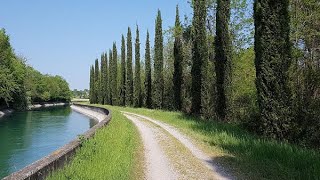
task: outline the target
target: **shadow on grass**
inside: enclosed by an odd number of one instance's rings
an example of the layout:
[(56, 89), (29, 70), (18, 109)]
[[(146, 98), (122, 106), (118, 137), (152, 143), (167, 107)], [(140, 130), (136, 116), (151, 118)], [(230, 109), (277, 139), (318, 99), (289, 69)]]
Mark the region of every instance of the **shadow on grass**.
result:
[(230, 172), (241, 179), (316, 179), (320, 178), (320, 153), (316, 151), (303, 148), (286, 143), (260, 138), (250, 134), (237, 125), (224, 123), (213, 121), (206, 121), (199, 118), (183, 114), (177, 115), (177, 119), (183, 121), (187, 121), (192, 130), (205, 136), (204, 141), (211, 146), (217, 147), (231, 155), (229, 156), (213, 157), (214, 161), (223, 166), (228, 167)]

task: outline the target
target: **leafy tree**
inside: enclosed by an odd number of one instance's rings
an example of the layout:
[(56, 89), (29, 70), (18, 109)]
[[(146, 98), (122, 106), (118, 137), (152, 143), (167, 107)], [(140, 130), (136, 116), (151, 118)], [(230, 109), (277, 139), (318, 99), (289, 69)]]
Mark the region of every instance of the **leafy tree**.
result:
[(200, 114), (201, 112), (201, 96), (203, 81), (202, 83), (203, 74), (202, 70), (203, 64), (207, 60), (208, 56), (207, 53), (206, 30), (206, 25), (205, 27), (206, 19), (206, 1), (204, 0), (200, 0), (198, 1), (194, 1), (193, 9), (194, 13), (193, 20), (192, 25), (193, 23), (192, 34), (193, 45), (192, 48), (192, 61), (193, 61), (191, 73), (192, 75), (192, 100), (191, 113), (196, 114)]
[(150, 47), (149, 32), (147, 31), (146, 43), (145, 56), (145, 96), (146, 96), (145, 100), (145, 104), (147, 108), (152, 108), (152, 82), (151, 65), (151, 60)]
[(0, 96), (2, 101), (3, 99), (7, 107), (8, 105), (9, 107), (9, 101), (10, 103), (13, 99), (12, 95), (18, 88), (18, 84), (17, 84), (13, 75), (8, 68), (3, 68), (5, 67), (0, 66)]
[(289, 33), (290, 33), (289, 14), (288, 8), (290, 4), (288, 0), (279, 1), (263, 0), (255, 0), (254, 5), (255, 31), (255, 52), (256, 56), (255, 60), (256, 72), (256, 84), (258, 96), (258, 103), (260, 111), (260, 121), (258, 124), (258, 128), (263, 135), (279, 139), (284, 139), (290, 136), (290, 130), (293, 126), (292, 121), (292, 115), (290, 111), (291, 101), (290, 102), (291, 96), (288, 87), (288, 72), (291, 61), (291, 51)]
[(0, 71), (1, 71), (0, 75), (1, 75), (0, 79), (1, 83), (0, 88), (0, 106), (3, 105), (9, 106), (9, 102), (14, 102), (20, 99), (20, 95), (21, 95), (25, 96), (24, 91), (23, 83), (25, 75), (24, 70), (25, 70), (25, 66), (21, 61), (17, 60), (17, 58), (14, 53), (10, 43), (10, 39), (8, 35), (6, 33), (4, 29), (0, 29)]
[(181, 98), (183, 78), (182, 77), (182, 72), (183, 52), (183, 46), (181, 36), (182, 38), (182, 29), (179, 16), (179, 8), (177, 4), (176, 11), (175, 29), (175, 33), (174, 52), (174, 72), (173, 76), (174, 92), (174, 97), (175, 109), (180, 110), (181, 110), (182, 101)]
[(140, 48), (139, 31), (138, 27), (137, 25), (136, 34), (135, 51), (135, 69), (134, 86), (134, 106), (137, 107), (141, 107), (142, 103), (141, 88), (141, 76), (140, 67), (141, 69), (140, 62)]
[(9, 38), (6, 34), (4, 28), (0, 32), (0, 108), (5, 106), (21, 110), (27, 109), (29, 104), (37, 102), (70, 101), (71, 95), (68, 84), (62, 77), (58, 76), (44, 75), (39, 72), (35, 70), (31, 67), (26, 65), (26, 59), (22, 57), (16, 56), (10, 44)]
[(228, 113), (231, 113), (230, 109), (231, 107), (231, 75), (232, 56), (231, 41), (229, 32), (230, 10), (230, 0), (217, 0), (217, 12), (216, 19), (217, 17), (216, 24), (217, 22), (216, 28), (215, 49), (216, 75), (217, 81), (216, 79), (217, 87), (217, 100), (216, 113), (221, 120), (226, 120)]
[(154, 87), (153, 99), (154, 107), (156, 108), (160, 108), (162, 107), (163, 97), (163, 90), (164, 86), (163, 77), (163, 43), (162, 26), (162, 22), (161, 13), (159, 9), (156, 20), (155, 35), (155, 45), (154, 49), (155, 53), (154, 62), (154, 83), (153, 81)]
[(290, 38), (293, 45), (293, 51), (292, 64), (289, 75), (291, 80), (290, 83), (293, 99), (293, 107), (294, 115), (298, 128), (295, 129), (295, 135), (293, 139), (297, 140), (304, 145), (315, 147), (320, 146), (320, 135), (319, 131), (320, 125), (320, 100), (319, 96), (320, 88), (320, 12), (320, 4), (318, 1), (310, 0), (291, 0), (290, 3), (291, 31)]
[[(230, 8), (231, 14), (229, 23), (230, 29), (230, 36), (232, 43), (234, 52), (238, 52), (252, 46), (253, 44), (253, 32), (254, 34), (253, 27), (254, 29), (253, 20), (253, 15), (252, 0), (230, 0)], [(217, 2), (217, 0), (207, 0), (207, 30), (211, 35), (215, 35), (216, 29)]]
[(133, 104), (133, 78), (132, 61), (132, 38), (131, 31), (130, 27), (128, 27), (127, 38), (127, 73), (126, 96), (126, 103), (128, 106), (132, 106)]
[(125, 44), (125, 40), (123, 35), (122, 34), (121, 47), (121, 70), (120, 89), (120, 105), (125, 106), (126, 104), (126, 65)]
[(88, 99), (89, 97), (89, 91), (88, 89), (80, 90), (74, 89), (72, 92), (72, 97), (75, 98)]

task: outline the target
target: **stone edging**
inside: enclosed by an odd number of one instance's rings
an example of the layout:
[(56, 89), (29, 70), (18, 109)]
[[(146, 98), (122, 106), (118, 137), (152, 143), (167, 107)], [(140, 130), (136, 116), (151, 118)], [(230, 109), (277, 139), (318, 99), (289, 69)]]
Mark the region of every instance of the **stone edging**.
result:
[[(72, 159), (72, 157), (76, 152), (76, 150), (80, 148), (82, 143), (80, 139), (76, 137), (76, 139), (65, 145), (59, 149), (37, 161), (18, 171), (4, 178), (3, 180), (36, 180), (40, 179), (41, 180), (46, 178), (49, 174), (55, 170), (64, 166), (68, 162)], [(97, 130), (107, 125), (111, 119), (112, 116), (110, 111), (104, 108), (89, 106), (90, 105), (74, 104), (74, 105), (82, 108), (89, 109), (96, 112), (102, 113), (106, 115), (105, 119), (101, 121), (93, 127), (84, 133), (83, 136), (86, 139), (90, 138), (94, 136)]]
[(0, 110), (0, 118), (2, 118), (2, 117), (10, 114), (13, 113), (14, 110), (12, 109), (3, 109), (5, 110)]
[(57, 102), (55, 103), (51, 103), (37, 104), (33, 104), (28, 106), (28, 110), (34, 110), (39, 109), (52, 107), (65, 106), (69, 105), (69, 103), (60, 102), (62, 103)]

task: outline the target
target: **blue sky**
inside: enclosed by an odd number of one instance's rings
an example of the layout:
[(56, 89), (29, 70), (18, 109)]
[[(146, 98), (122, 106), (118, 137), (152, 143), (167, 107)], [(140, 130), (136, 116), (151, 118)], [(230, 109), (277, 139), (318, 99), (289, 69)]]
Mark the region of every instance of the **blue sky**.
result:
[(2, 1), (0, 9), (0, 28), (5, 28), (7, 33), (10, 35), (11, 43), (14, 48), (16, 53), (27, 58), (30, 65), (41, 72), (50, 74), (63, 76), (69, 83), (71, 89), (81, 89), (88, 88), (89, 80), (89, 68), (96, 58), (100, 57), (101, 52), (105, 51), (112, 47), (113, 40), (117, 42), (118, 52), (120, 49), (121, 34), (126, 35), (128, 25), (132, 28), (134, 38), (136, 24), (140, 26), (141, 51), (142, 57), (144, 53), (145, 36), (148, 28), (151, 36), (151, 42), (153, 45), (154, 37), (154, 25), (158, 7), (161, 11), (163, 20), (163, 28), (166, 29), (174, 24), (175, 16), (175, 5), (179, 4), (181, 18), (185, 14), (190, 17), (192, 10), (186, 0), (119, 0), (115, 1), (97, 0), (86, 1), (82, 0), (57, 0), (53, 1), (31, 0), (26, 1), (18, 0), (11, 0), (9, 1)]

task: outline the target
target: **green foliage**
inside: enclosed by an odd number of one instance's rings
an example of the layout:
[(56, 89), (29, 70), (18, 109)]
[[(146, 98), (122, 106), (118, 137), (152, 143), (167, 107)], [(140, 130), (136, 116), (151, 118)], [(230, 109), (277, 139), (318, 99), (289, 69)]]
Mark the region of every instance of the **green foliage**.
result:
[(174, 72), (173, 76), (174, 92), (174, 99), (175, 109), (177, 110), (181, 110), (182, 102), (182, 101), (181, 97), (183, 80), (182, 75), (182, 70), (183, 54), (182, 34), (182, 32), (181, 34), (182, 29), (179, 16), (179, 8), (177, 4), (176, 11), (175, 29), (175, 33), (174, 52)]
[(154, 57), (154, 79), (153, 84), (154, 88), (153, 93), (153, 104), (154, 108), (161, 108), (163, 104), (163, 91), (164, 87), (163, 72), (163, 43), (162, 26), (162, 22), (161, 13), (159, 9), (158, 11), (157, 17), (156, 19), (155, 34), (155, 38)]
[(291, 72), (291, 76), (292, 78), (291, 83), (291, 87), (294, 99), (293, 103), (294, 115), (297, 126), (294, 130), (295, 135), (294, 138), (294, 142), (302, 144), (307, 146), (316, 148), (320, 146), (320, 134), (319, 130), (320, 126), (320, 90), (320, 67), (315, 66), (310, 62), (308, 62), (305, 67), (293, 66)]
[(103, 96), (103, 104), (108, 104), (109, 100), (109, 83), (108, 68), (109, 70), (108, 65), (108, 57), (107, 53), (104, 53), (103, 69), (102, 75), (103, 77), (103, 82), (102, 80), (103, 88), (104, 88), (102, 92)]
[(256, 73), (255, 68), (254, 62), (255, 56), (253, 47), (246, 50), (242, 50), (233, 56), (234, 62), (233, 60), (232, 83), (232, 105), (231, 103), (232, 109), (232, 114), (234, 121), (247, 122), (251, 119), (255, 121), (257, 119), (252, 119), (256, 116), (257, 110), (257, 92), (255, 86)]
[(163, 79), (164, 85), (163, 94), (162, 109), (170, 110), (174, 110), (175, 109), (174, 98), (174, 85), (173, 81), (174, 69), (174, 28), (170, 28), (169, 30), (165, 31), (164, 32), (164, 46), (163, 50), (164, 60), (164, 67), (165, 71), (163, 71)]
[(230, 114), (231, 109), (231, 92), (232, 72), (231, 68), (232, 64), (232, 52), (231, 41), (229, 32), (230, 10), (230, 0), (218, 0), (217, 3), (216, 27), (215, 48), (215, 63), (216, 75), (217, 81), (216, 79), (217, 94), (216, 109), (216, 113), (220, 120), (226, 120)]
[(132, 60), (132, 36), (130, 27), (128, 27), (127, 38), (127, 76), (126, 93), (126, 105), (131, 106), (133, 106), (133, 77)]
[(291, 41), (294, 45), (292, 63), (289, 75), (290, 75), (290, 87), (293, 97), (293, 109), (295, 113), (294, 115), (297, 126), (294, 130), (295, 135), (293, 139), (297, 143), (312, 147), (320, 147), (320, 135), (319, 131), (320, 125), (320, 60), (320, 25), (320, 5), (318, 1), (312, 0), (291, 0), (290, 3), (291, 27)]
[(64, 101), (70, 101), (71, 97), (71, 91), (69, 90), (69, 86), (68, 84), (62, 77), (58, 76), (43, 75), (39, 72), (30, 67), (27, 67), (26, 72), (27, 76), (25, 85), (27, 94), (29, 94), (31, 103), (53, 102)]
[(289, 0), (275, 1), (256, 0), (254, 5), (255, 31), (255, 50), (256, 56), (255, 60), (256, 72), (256, 85), (258, 96), (258, 103), (260, 111), (260, 121), (257, 121), (257, 128), (263, 135), (278, 139), (285, 139), (290, 137), (291, 130), (294, 126), (292, 121), (291, 102), (291, 96), (288, 87), (288, 72), (291, 61), (291, 51), (289, 37), (290, 28), (289, 19), (289, 13), (288, 9), (289, 5)]
[(90, 96), (89, 94), (90, 98), (90, 103), (93, 103), (91, 104), (95, 103), (95, 95), (94, 97), (95, 88), (94, 83), (95, 85), (94, 76), (94, 66), (92, 65), (90, 69)]
[(111, 49), (109, 49), (109, 65), (108, 74), (109, 78), (108, 85), (108, 92), (109, 96), (107, 97), (109, 97), (108, 102), (109, 102), (108, 104), (112, 105), (112, 89), (111, 91), (112, 87), (112, 74), (111, 76), (113, 69), (112, 71), (113, 65), (112, 66), (113, 60), (113, 53)]
[(100, 82), (99, 97), (99, 104), (103, 104), (104, 102), (104, 92), (106, 91), (105, 86), (105, 69), (104, 64), (105, 66), (104, 60), (105, 62), (104, 57), (104, 53), (101, 54), (100, 65)]
[(147, 31), (146, 43), (145, 56), (145, 98), (145, 104), (147, 108), (152, 108), (152, 82), (151, 65), (151, 59), (150, 46), (149, 31)]
[[(10, 43), (10, 39), (8, 35), (6, 33), (4, 29), (1, 29), (0, 32), (0, 79), (1, 83), (0, 88), (0, 106), (4, 105), (9, 106), (9, 103), (15, 101), (15, 97), (16, 93), (20, 92), (23, 84), (23, 75), (22, 73), (22, 77), (18, 74), (18, 70), (19, 72), (21, 68), (19, 65), (24, 63), (19, 61), (18, 61), (14, 53)], [(18, 67), (16, 66), (14, 65), (18, 65)], [(24, 71), (24, 67), (22, 67), (23, 69)]]
[(89, 91), (88, 89), (81, 90), (75, 89), (72, 91), (72, 98), (83, 99), (88, 99), (90, 98)]
[(100, 77), (99, 62), (99, 61), (97, 58), (95, 61), (94, 76), (94, 91), (95, 89), (94, 94), (94, 103), (99, 103), (100, 101), (99, 102), (100, 98), (100, 80), (101, 82)]
[(140, 48), (139, 31), (138, 27), (137, 25), (136, 33), (135, 50), (135, 68), (134, 85), (134, 106), (136, 107), (140, 107), (142, 106), (142, 102), (141, 85), (141, 73), (140, 68), (141, 70), (140, 61)]
[(121, 74), (120, 81), (120, 105), (125, 106), (126, 104), (126, 61), (125, 40), (123, 35), (122, 34), (121, 47), (121, 69), (120, 76)]
[(208, 48), (208, 55), (209, 59), (203, 66), (203, 71), (204, 75), (203, 77), (202, 94), (201, 99), (202, 97), (202, 107), (201, 112), (202, 116), (206, 119), (211, 119), (216, 116), (215, 112), (216, 100), (216, 83), (215, 62), (214, 55), (215, 57), (214, 50), (215, 50), (214, 45), (214, 37), (210, 35), (209, 34), (207, 38)]
[(194, 9), (194, 13), (192, 25), (193, 25), (192, 32), (192, 38), (193, 42), (192, 51), (192, 62), (193, 62), (191, 71), (192, 77), (192, 87), (191, 91), (192, 99), (191, 113), (196, 114), (200, 114), (202, 105), (201, 102), (201, 96), (203, 81), (203, 64), (206, 63), (208, 57), (207, 53), (206, 28), (205, 26), (206, 22), (206, 0), (200, 0), (198, 1), (194, 1), (193, 7)]
[[(232, 43), (232, 47), (234, 51), (238, 51), (243, 50), (253, 45), (253, 37), (254, 33), (253, 29), (254, 29), (252, 10), (253, 12), (252, 4), (252, 0), (230, 0), (231, 15), (229, 24), (230, 28), (230, 36)], [(207, 30), (211, 35), (215, 34), (217, 26), (216, 27), (217, 0), (207, 0)]]
[(10, 44), (9, 40), (9, 36), (6, 34), (4, 28), (0, 32), (0, 108), (4, 106), (11, 107), (17, 109), (22, 110), (27, 108), (28, 104), (37, 102), (60, 101), (70, 101), (71, 95), (68, 83), (63, 79), (59, 76), (42, 75), (41, 73), (26, 65), (26, 59), (16, 56)]
[(112, 60), (109, 60), (112, 62), (110, 66), (110, 88), (112, 97), (111, 100), (111, 105), (118, 105), (118, 71), (117, 49), (115, 41), (113, 44)]
[(182, 69), (183, 76), (182, 93), (182, 111), (188, 113), (190, 113), (191, 109), (191, 98), (192, 100), (191, 94), (192, 77), (191, 73), (192, 63), (192, 43), (193, 45), (191, 38), (191, 27), (185, 19), (185, 21), (183, 25), (183, 61), (182, 65), (183, 71)]
[(18, 84), (17, 84), (13, 75), (8, 68), (7, 68), (0, 66), (0, 94), (1, 100), (2, 98), (8, 107), (9, 105), (9, 101), (10, 103), (13, 99), (12, 95), (18, 88)]

